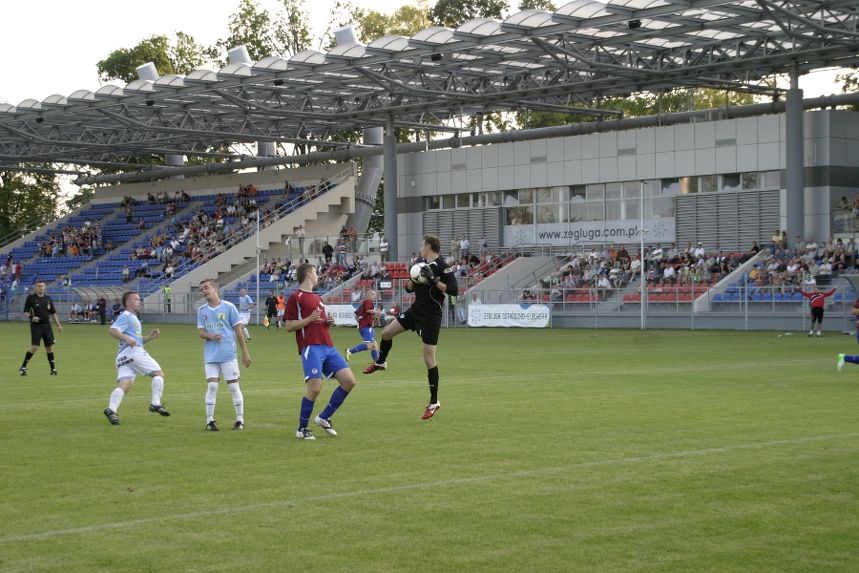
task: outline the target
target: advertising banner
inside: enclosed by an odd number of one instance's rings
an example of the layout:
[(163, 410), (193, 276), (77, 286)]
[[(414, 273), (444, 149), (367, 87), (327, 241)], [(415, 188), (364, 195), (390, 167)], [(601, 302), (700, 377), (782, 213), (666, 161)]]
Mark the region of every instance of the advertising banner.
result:
[(539, 304), (504, 304), (490, 305), (484, 304), (482, 305), (469, 305), (468, 325), (472, 327), (507, 327), (544, 328), (549, 325), (550, 315), (550, 309), (547, 305)]
[(337, 305), (326, 305), (325, 308), (327, 314), (334, 317), (336, 326), (349, 326), (356, 327), (357, 323), (354, 306), (347, 304), (339, 304)]
[[(503, 229), (505, 245), (512, 246), (521, 244), (572, 245), (580, 243), (589, 244), (597, 243), (636, 244), (641, 241), (639, 220), (607, 220), (592, 222), (580, 222), (561, 224), (505, 225)], [(675, 220), (670, 217), (645, 219), (645, 241), (649, 243), (658, 242), (669, 244), (675, 241)]]

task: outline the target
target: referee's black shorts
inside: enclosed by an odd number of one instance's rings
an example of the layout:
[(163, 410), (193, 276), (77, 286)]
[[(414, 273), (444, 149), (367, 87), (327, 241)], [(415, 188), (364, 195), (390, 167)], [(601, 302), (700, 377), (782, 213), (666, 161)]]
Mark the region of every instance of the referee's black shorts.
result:
[(424, 344), (436, 346), (438, 342), (442, 318), (440, 313), (418, 313), (413, 305), (403, 314), (396, 319), (404, 329), (416, 332), (421, 338)]
[(45, 346), (54, 346), (55, 341), (51, 325), (49, 324), (41, 324), (31, 323), (31, 346), (39, 346), (43, 340)]

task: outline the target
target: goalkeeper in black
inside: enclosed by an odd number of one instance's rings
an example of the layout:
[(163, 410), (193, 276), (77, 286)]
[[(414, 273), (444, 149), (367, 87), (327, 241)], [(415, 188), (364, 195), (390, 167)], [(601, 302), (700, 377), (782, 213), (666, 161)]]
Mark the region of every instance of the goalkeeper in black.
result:
[(420, 261), (427, 264), (421, 268), (421, 282), (415, 282), (410, 279), (406, 286), (406, 291), (415, 293), (415, 302), (406, 312), (399, 315), (384, 328), (381, 338), (379, 358), (362, 371), (366, 374), (387, 369), (386, 359), (392, 347), (392, 338), (407, 330), (415, 331), (423, 340), (423, 357), (427, 368), (430, 393), (430, 401), (422, 416), (422, 420), (431, 419), (440, 408), (438, 397), (439, 375), (436, 358), (436, 352), (442, 320), (445, 295), (454, 296), (458, 295), (458, 286), (453, 271), (440, 256), (440, 239), (433, 235), (424, 235), (420, 249)]

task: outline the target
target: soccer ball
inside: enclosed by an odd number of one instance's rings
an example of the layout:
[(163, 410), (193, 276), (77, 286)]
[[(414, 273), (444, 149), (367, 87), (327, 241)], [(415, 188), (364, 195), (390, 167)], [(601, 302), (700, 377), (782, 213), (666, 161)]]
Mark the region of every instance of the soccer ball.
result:
[(423, 262), (417, 262), (410, 268), (409, 272), (411, 280), (417, 284), (427, 284), (428, 280), (420, 273), (423, 267), (427, 266), (427, 263)]

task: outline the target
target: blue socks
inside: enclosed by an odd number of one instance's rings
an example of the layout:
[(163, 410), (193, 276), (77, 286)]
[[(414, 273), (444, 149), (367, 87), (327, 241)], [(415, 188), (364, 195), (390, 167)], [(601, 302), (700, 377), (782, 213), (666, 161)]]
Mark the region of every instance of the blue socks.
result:
[(338, 386), (332, 393), (328, 404), (319, 416), (326, 420), (330, 419), (348, 396), (349, 393), (339, 386)]
[(306, 397), (302, 397), (301, 407), (300, 414), (299, 429), (307, 428), (310, 416), (312, 413), (313, 407), (315, 402), (310, 400)]
[(844, 361), (848, 363), (859, 364), (859, 355), (845, 355), (844, 357)]
[[(362, 343), (353, 347), (348, 350), (352, 354), (365, 351), (368, 349), (368, 345), (366, 343)], [(377, 362), (379, 357), (379, 352), (375, 350), (371, 350), (371, 355), (374, 362)]]

